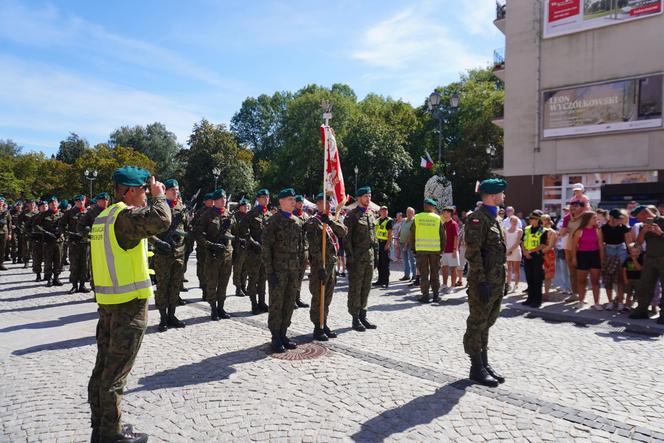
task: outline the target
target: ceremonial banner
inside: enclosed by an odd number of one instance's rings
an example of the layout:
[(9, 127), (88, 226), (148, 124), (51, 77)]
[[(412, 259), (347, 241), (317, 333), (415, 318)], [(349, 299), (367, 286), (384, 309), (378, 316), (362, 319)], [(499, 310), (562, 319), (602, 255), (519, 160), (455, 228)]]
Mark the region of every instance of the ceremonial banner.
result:
[(324, 150), (325, 148), (325, 173), (324, 182), (325, 180), (324, 190), (325, 196), (333, 192), (332, 206), (335, 206), (345, 198), (345, 186), (341, 167), (339, 154), (333, 129), (329, 126), (325, 125), (321, 125), (321, 134)]

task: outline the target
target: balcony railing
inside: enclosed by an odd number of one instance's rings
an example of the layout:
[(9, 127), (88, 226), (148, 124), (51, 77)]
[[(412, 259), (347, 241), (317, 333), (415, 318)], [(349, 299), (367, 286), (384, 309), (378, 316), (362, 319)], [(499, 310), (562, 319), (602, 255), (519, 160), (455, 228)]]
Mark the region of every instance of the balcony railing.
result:
[(497, 1), (496, 4), (496, 20), (500, 20), (506, 18), (506, 5), (504, 1)]
[(493, 51), (493, 68), (494, 70), (499, 69), (504, 69), (505, 67), (505, 48), (500, 48)]

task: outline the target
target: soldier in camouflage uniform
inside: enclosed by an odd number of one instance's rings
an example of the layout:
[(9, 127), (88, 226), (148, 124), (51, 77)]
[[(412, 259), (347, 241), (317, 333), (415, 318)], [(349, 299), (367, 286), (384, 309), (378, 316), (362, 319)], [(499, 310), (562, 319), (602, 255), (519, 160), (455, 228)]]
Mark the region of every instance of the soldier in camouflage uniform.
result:
[(279, 191), (279, 211), (268, 219), (262, 237), (262, 257), (269, 285), (269, 303), (268, 326), (272, 336), (271, 345), (273, 351), (279, 353), (285, 352), (285, 349), (294, 349), (298, 346), (287, 337), (287, 330), (290, 325), (298, 288), (301, 284), (300, 274), (304, 259), (304, 234), (301, 220), (293, 214), (295, 203), (295, 192), (291, 187)]
[[(312, 300), (310, 312), (310, 319), (314, 325), (313, 340), (326, 341), (330, 338), (336, 338), (337, 334), (330, 329), (327, 324), (329, 309), (336, 283), (336, 271), (337, 255), (339, 248), (339, 239), (346, 237), (347, 229), (345, 225), (336, 220), (329, 218), (329, 204), (325, 204), (323, 193), (319, 193), (316, 198), (316, 203), (319, 213), (305, 222), (304, 228), (309, 248), (310, 269), (309, 288), (312, 295)], [(320, 325), (320, 299), (321, 285), (324, 281), (325, 286), (324, 301), (324, 323)], [(322, 245), (323, 223), (327, 224), (326, 235), (325, 267), (323, 267)]]
[(8, 245), (11, 236), (10, 229), (11, 231), (12, 218), (10, 213), (6, 205), (4, 196), (0, 196), (0, 270), (7, 270), (4, 264), (5, 255), (5, 251)]
[(246, 296), (247, 274), (246, 260), (247, 254), (247, 247), (249, 235), (248, 225), (241, 222), (246, 218), (248, 211), (248, 201), (244, 198), (239, 201), (237, 209), (233, 215), (235, 222), (238, 227), (238, 233), (234, 242), (233, 271), (233, 283), (236, 288), (235, 296)]
[(84, 236), (78, 233), (78, 225), (81, 218), (86, 214), (87, 210), (85, 206), (86, 199), (85, 195), (79, 194), (73, 197), (74, 206), (65, 212), (60, 222), (60, 228), (61, 232), (65, 233), (68, 239), (70, 260), (70, 275), (69, 279), (72, 286), (69, 292), (73, 293), (77, 292), (86, 293), (90, 292), (90, 289), (86, 287), (85, 283), (88, 279), (89, 273), (88, 261), (89, 249), (89, 239), (87, 235)]
[[(207, 249), (203, 243), (196, 240), (196, 272), (200, 287), (203, 295), (202, 298), (205, 302), (206, 298), (205, 259)], [(212, 193), (206, 193), (203, 198), (203, 205), (201, 208), (197, 209), (192, 218), (191, 225), (192, 232), (194, 231), (202, 215), (211, 208), (212, 208), (214, 203), (212, 197)]]
[[(122, 426), (120, 404), (127, 377), (131, 371), (147, 326), (148, 300), (134, 293), (135, 299), (114, 304), (101, 303), (99, 298), (99, 319), (96, 336), (98, 350), (95, 364), (88, 386), (88, 399), (91, 409), (92, 441), (145, 443), (149, 437), (145, 434), (135, 433), (130, 425)], [(129, 252), (139, 246), (143, 240), (167, 230), (171, 222), (170, 211), (164, 195), (164, 184), (155, 181), (147, 171), (133, 167), (122, 167), (113, 173), (116, 197), (128, 206), (120, 211), (111, 227), (114, 231), (118, 247)], [(95, 255), (102, 248), (102, 254), (114, 256), (114, 249), (109, 241), (109, 250), (97, 234), (91, 237), (91, 249)], [(104, 230), (105, 221), (98, 219), (93, 230)], [(146, 186), (153, 198), (152, 206), (147, 205)], [(93, 266), (104, 261), (93, 256)], [(102, 269), (93, 271), (93, 275), (102, 274)], [(97, 282), (96, 288), (104, 284)], [(101, 245), (93, 243), (101, 240)]]
[(214, 207), (203, 213), (194, 230), (195, 237), (206, 249), (205, 276), (207, 301), (211, 308), (211, 317), (212, 321), (231, 318), (224, 308), (226, 297), (226, 292), (232, 269), (233, 241), (237, 232), (236, 220), (226, 211), (226, 192), (222, 189), (218, 189), (211, 194), (214, 201)]
[(376, 325), (369, 322), (366, 317), (369, 291), (370, 291), (373, 272), (377, 265), (378, 244), (375, 227), (376, 221), (373, 213), (369, 208), (371, 201), (371, 187), (360, 187), (357, 193), (358, 206), (349, 212), (344, 221), (348, 231), (344, 244), (349, 283), (348, 296), (348, 310), (352, 318), (352, 329), (362, 332), (368, 329), (375, 329)]
[(23, 236), (19, 224), (19, 219), (23, 211), (23, 202), (19, 200), (14, 203), (11, 213), (12, 222), (11, 225), (11, 238), (10, 242), (11, 258), (13, 264), (20, 263), (22, 262), (23, 252), (21, 248), (21, 241)]
[(20, 238), (21, 246), (23, 269), (28, 268), (29, 263), (32, 252), (32, 241), (30, 229), (31, 221), (37, 214), (34, 200), (29, 199), (24, 203), (24, 208), (17, 221), (18, 225), (17, 226), (21, 234)]
[(152, 238), (155, 249), (154, 262), (154, 268), (157, 284), (155, 299), (155, 304), (160, 314), (160, 321), (158, 329), (161, 333), (170, 328), (182, 328), (186, 325), (176, 317), (175, 313), (179, 298), (180, 289), (183, 283), (184, 274), (185, 238), (188, 234), (189, 224), (184, 207), (179, 200), (179, 185), (176, 179), (169, 179), (164, 182), (166, 200), (171, 212), (171, 223), (169, 229)]
[(469, 313), (466, 332), (463, 340), (465, 352), (469, 355), (471, 360), (470, 379), (484, 385), (494, 387), (505, 380), (503, 376), (496, 372), (488, 362), (488, 352), (489, 330), (499, 316), (501, 303), (505, 293), (506, 267), (506, 245), (503, 231), (497, 219), (498, 206), (503, 205), (507, 183), (501, 179), (490, 179), (482, 182), (480, 188), (483, 204), (480, 208), (468, 215), (465, 227), (466, 258), (470, 266), (468, 276), (468, 295)]
[[(302, 226), (310, 218), (309, 214), (304, 211), (304, 197), (298, 194), (295, 198), (295, 209), (292, 213), (296, 216), (302, 221)], [(308, 247), (306, 235), (305, 234), (304, 260), (300, 276), (300, 282), (302, 282), (306, 273), (306, 269), (308, 264)], [(295, 303), (295, 309), (309, 307), (309, 305), (302, 301), (301, 296), (301, 283), (297, 292)]]
[(48, 210), (46, 201), (40, 200), (38, 204), (38, 211), (36, 215), (30, 219), (28, 228), (33, 242), (32, 270), (36, 275), (35, 281), (38, 282), (42, 281), (41, 273), (42, 273), (44, 237), (42, 233), (37, 227), (37, 222), (42, 214)]
[(64, 214), (59, 209), (59, 203), (57, 197), (51, 196), (48, 200), (48, 210), (38, 215), (35, 223), (37, 231), (43, 235), (43, 249), (44, 275), (47, 287), (56, 286), (62, 286), (59, 276), (62, 271), (63, 265), (63, 249), (64, 237), (60, 227), (60, 221)]
[(263, 312), (268, 312), (268, 307), (265, 301), (265, 293), (266, 273), (265, 266), (262, 260), (262, 237), (265, 224), (267, 220), (271, 215), (268, 211), (269, 197), (269, 191), (266, 189), (260, 189), (257, 193), (256, 197), (257, 203), (248, 213), (246, 217), (242, 222), (240, 227), (240, 231), (249, 233), (247, 248), (247, 256), (245, 262), (248, 275), (247, 294), (250, 298), (252, 314), (256, 315)]
[[(69, 258), (70, 253), (69, 250), (69, 233), (64, 230), (61, 230), (63, 238), (62, 252), (62, 256), (61, 261), (63, 265), (70, 265)], [(71, 207), (66, 199), (59, 202), (58, 209), (60, 213), (65, 214)]]

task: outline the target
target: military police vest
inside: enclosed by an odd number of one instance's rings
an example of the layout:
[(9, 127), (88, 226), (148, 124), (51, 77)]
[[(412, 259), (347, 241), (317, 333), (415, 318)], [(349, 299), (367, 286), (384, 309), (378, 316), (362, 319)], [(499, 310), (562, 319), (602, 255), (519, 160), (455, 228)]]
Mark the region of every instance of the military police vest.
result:
[(152, 283), (149, 276), (148, 259), (148, 246), (147, 239), (142, 239), (134, 248), (126, 250), (121, 247), (117, 240), (114, 225), (120, 212), (128, 207), (125, 203), (121, 202), (108, 207), (95, 219), (91, 232), (91, 256), (93, 276), (97, 303), (102, 304), (119, 304), (128, 302), (135, 299), (146, 299), (153, 295)]
[(535, 232), (532, 231), (532, 226), (527, 226), (524, 233), (524, 238), (523, 243), (526, 250), (531, 251), (537, 248), (541, 243), (541, 238), (544, 233), (544, 230), (540, 228), (536, 228)]
[(440, 224), (441, 226), (440, 216), (434, 213), (423, 212), (418, 214), (414, 217), (415, 231), (415, 251), (430, 252), (440, 252)]
[(387, 218), (383, 220), (378, 222), (376, 225), (376, 236), (378, 240), (387, 241), (388, 239), (388, 234), (387, 225), (392, 219), (388, 217)]

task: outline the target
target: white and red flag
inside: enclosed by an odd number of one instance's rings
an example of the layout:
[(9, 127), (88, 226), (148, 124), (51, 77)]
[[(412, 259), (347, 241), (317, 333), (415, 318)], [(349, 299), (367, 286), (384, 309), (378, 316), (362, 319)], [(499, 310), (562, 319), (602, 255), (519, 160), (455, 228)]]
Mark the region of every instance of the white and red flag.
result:
[(324, 161), (325, 161), (324, 194), (327, 195), (333, 194), (332, 199), (332, 206), (335, 206), (345, 198), (345, 187), (336, 140), (333, 129), (328, 125), (321, 125), (321, 136), (325, 154)]
[(421, 157), (421, 161), (420, 166), (423, 168), (428, 169), (432, 169), (433, 165), (433, 162), (430, 156), (427, 151), (425, 151), (426, 159), (425, 157)]

